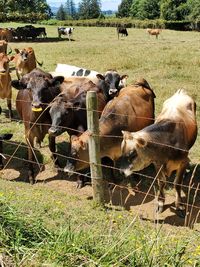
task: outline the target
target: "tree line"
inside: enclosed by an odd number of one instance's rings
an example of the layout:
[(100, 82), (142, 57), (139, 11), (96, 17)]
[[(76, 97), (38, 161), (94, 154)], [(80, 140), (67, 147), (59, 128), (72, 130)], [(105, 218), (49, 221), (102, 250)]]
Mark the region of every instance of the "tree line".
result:
[(118, 8), (117, 17), (130, 17), (141, 20), (148, 19), (161, 19), (169, 21), (198, 20), (200, 20), (200, 0), (122, 0)]
[(79, 2), (78, 7), (77, 9), (73, 0), (67, 0), (65, 4), (60, 6), (57, 12), (56, 17), (58, 20), (75, 19), (90, 19), (97, 18), (102, 16), (101, 9), (101, 1), (99, 0), (83, 0)]

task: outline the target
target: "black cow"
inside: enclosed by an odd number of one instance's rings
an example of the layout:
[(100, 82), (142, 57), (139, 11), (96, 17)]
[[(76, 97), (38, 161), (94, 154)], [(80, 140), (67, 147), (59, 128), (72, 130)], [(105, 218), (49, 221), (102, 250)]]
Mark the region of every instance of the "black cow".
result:
[(127, 27), (122, 26), (118, 26), (117, 28), (118, 40), (119, 38), (119, 34), (121, 34), (121, 36), (128, 36), (128, 32), (126, 28)]
[[(44, 137), (48, 132), (49, 125), (51, 125), (51, 121), (48, 109), (47, 108), (48, 104), (60, 93), (60, 84), (64, 81), (64, 77), (58, 76), (53, 78), (50, 74), (36, 68), (29, 73), (23, 76), (20, 80), (16, 80), (12, 81), (12, 86), (19, 90), (16, 100), (16, 108), (18, 112), (24, 123), (25, 129), (25, 136), (27, 141), (28, 147), (29, 173), (28, 171), (29, 179), (30, 183), (33, 184), (35, 180), (34, 178), (33, 165), (34, 156), (33, 154), (34, 140), (36, 137), (36, 142), (40, 145)], [(57, 159), (55, 155), (55, 136), (49, 136), (49, 148), (52, 153), (52, 156), (56, 166), (58, 163)]]
[(113, 98), (115, 96), (116, 96), (121, 89), (126, 86), (126, 81), (128, 77), (128, 75), (124, 75), (120, 76), (118, 72), (114, 70), (109, 70), (104, 74), (106, 75), (98, 74), (96, 75), (99, 80), (99, 81), (97, 84), (100, 90), (101, 89), (105, 96), (107, 102)]
[(46, 30), (44, 27), (35, 28), (35, 27), (31, 25), (27, 25), (22, 27), (17, 27), (17, 28), (12, 30), (13, 37), (18, 39), (21, 40), (26, 40), (30, 38), (34, 40), (35, 39), (39, 36), (42, 35), (43, 37), (47, 37)]

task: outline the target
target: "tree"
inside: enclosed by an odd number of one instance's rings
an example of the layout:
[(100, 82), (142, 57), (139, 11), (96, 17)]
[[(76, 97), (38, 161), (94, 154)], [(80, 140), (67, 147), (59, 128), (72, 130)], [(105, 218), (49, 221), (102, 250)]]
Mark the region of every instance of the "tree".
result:
[(75, 4), (73, 0), (67, 0), (67, 2), (65, 4), (65, 8), (66, 18), (71, 19), (75, 19), (77, 15)]
[(101, 1), (99, 0), (82, 0), (79, 4), (79, 18), (83, 19), (87, 19), (98, 18), (100, 16), (101, 12)]
[(130, 15), (130, 10), (133, 0), (122, 0), (121, 4), (118, 7), (118, 12), (116, 14), (117, 17), (129, 17)]
[(160, 1), (158, 0), (136, 0), (135, 2), (134, 0), (131, 6), (130, 15), (133, 17), (140, 19), (156, 19), (160, 17)]
[(192, 20), (200, 20), (200, 1), (198, 0), (188, 0), (187, 2), (188, 10), (189, 8), (189, 13), (188, 18)]
[(58, 10), (56, 16), (57, 19), (60, 20), (65, 20), (66, 16), (66, 14), (63, 6), (62, 3)]
[(185, 20), (189, 13), (189, 9), (187, 4), (187, 0), (161, 0), (161, 7), (160, 5), (161, 13), (161, 18), (167, 20)]

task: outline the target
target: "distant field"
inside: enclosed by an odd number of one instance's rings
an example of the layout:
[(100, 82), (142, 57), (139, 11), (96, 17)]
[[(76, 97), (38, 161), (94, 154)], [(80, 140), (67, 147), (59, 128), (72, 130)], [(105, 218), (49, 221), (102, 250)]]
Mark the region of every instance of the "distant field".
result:
[[(95, 211), (95, 207), (85, 198), (92, 193), (84, 190), (81, 194), (75, 190), (68, 189), (64, 175), (61, 175), (65, 186), (56, 183), (57, 175), (47, 167), (46, 178), (53, 182), (46, 185), (42, 184), (31, 187), (29, 184), (0, 181), (0, 201), (7, 201), (19, 211), (20, 216), (37, 222), (41, 219), (46, 227), (54, 231), (65, 228), (71, 231), (60, 233), (60, 239), (49, 232), (50, 237), (45, 235), (32, 251), (27, 250), (21, 245), (10, 252), (8, 244), (7, 250), (18, 264), (12, 266), (84, 266), (88, 267), (99, 266), (105, 267), (136, 266), (199, 266), (200, 260), (200, 253), (196, 246), (199, 242), (199, 232), (193, 232), (185, 229), (185, 235), (181, 233), (179, 229), (170, 229), (169, 236), (165, 236), (161, 226), (151, 227), (148, 222), (131, 223), (132, 227), (128, 226), (132, 219), (133, 214), (121, 210), (111, 212)], [(103, 72), (109, 69), (116, 69), (119, 73), (129, 75), (128, 84), (141, 77), (147, 80), (156, 94), (155, 104), (157, 116), (161, 110), (163, 102), (180, 88), (184, 88), (195, 100), (197, 104), (197, 120), (200, 125), (200, 84), (199, 80), (200, 68), (200, 32), (183, 32), (163, 30), (157, 41), (154, 36), (149, 36), (145, 29), (128, 29), (129, 36), (117, 39), (116, 28), (76, 27), (73, 36), (73, 41), (58, 40), (57, 28), (53, 26), (46, 26), (48, 39), (37, 42), (13, 42), (9, 44), (14, 52), (14, 48), (22, 48), (30, 46), (34, 48), (38, 61), (43, 61), (43, 70), (48, 71), (53, 71), (58, 63), (65, 63)], [(13, 132), (12, 142), (25, 144), (24, 135), (24, 126), (19, 122), (11, 122), (5, 116), (7, 108), (4, 100), (0, 100), (3, 111), (1, 115), (1, 127), (0, 132)], [(200, 163), (200, 139), (198, 134), (197, 140), (190, 152), (191, 164)], [(18, 175), (10, 167), (9, 171), (2, 171), (2, 178), (11, 180)], [(46, 146), (43, 155), (43, 160), (47, 165), (52, 163)], [(20, 24), (12, 23), (3, 23), (1, 27), (16, 27)], [(6, 149), (6, 153), (14, 153), (15, 148), (10, 145)], [(15, 110), (15, 99), (17, 91), (13, 88), (13, 107)], [(17, 157), (25, 157), (25, 150), (16, 153)], [(56, 140), (60, 143), (68, 136), (65, 134)], [(19, 165), (24, 169), (24, 162), (17, 162), (12, 166)], [(122, 243), (119, 237), (122, 232), (125, 236)], [(2, 247), (1, 242), (1, 237), (4, 233), (0, 231), (0, 252)], [(132, 262), (129, 258), (129, 253), (135, 257)], [(16, 75), (13, 70), (11, 78), (16, 79)], [(70, 247), (64, 247), (65, 254), (63, 254), (63, 246), (68, 243)], [(134, 248), (134, 253), (130, 251), (130, 243)], [(119, 250), (123, 242), (124, 251)], [(146, 226), (149, 230), (149, 239), (148, 240)], [(23, 180), (24, 171), (19, 176)], [(128, 235), (126, 226), (131, 229)], [(138, 234), (138, 240), (132, 233)], [(91, 239), (93, 234), (97, 240)], [(195, 247), (186, 246), (191, 243)], [(24, 256), (23, 264), (19, 264)], [(178, 255), (176, 262), (172, 261)], [(45, 240), (48, 246), (45, 249)], [(184, 258), (181, 253), (186, 253)], [(114, 240), (110, 237), (114, 234)], [(192, 254), (194, 249), (196, 254)], [(102, 238), (105, 233), (105, 239)]]

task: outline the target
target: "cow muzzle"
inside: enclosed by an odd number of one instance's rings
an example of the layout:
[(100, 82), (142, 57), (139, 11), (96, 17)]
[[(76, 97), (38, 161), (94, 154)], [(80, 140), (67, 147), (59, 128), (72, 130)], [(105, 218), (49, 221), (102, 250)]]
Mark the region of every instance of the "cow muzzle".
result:
[(37, 112), (41, 112), (43, 110), (40, 104), (34, 103), (32, 103), (32, 111)]
[(73, 163), (68, 160), (67, 161), (66, 166), (64, 167), (64, 171), (66, 174), (67, 172), (69, 177), (72, 176), (75, 171), (75, 167)]
[(112, 95), (117, 93), (119, 91), (116, 89), (109, 89), (109, 95)]
[(50, 127), (48, 131), (49, 135), (56, 136), (59, 134), (58, 131), (59, 130), (55, 127), (53, 126), (51, 127)]

